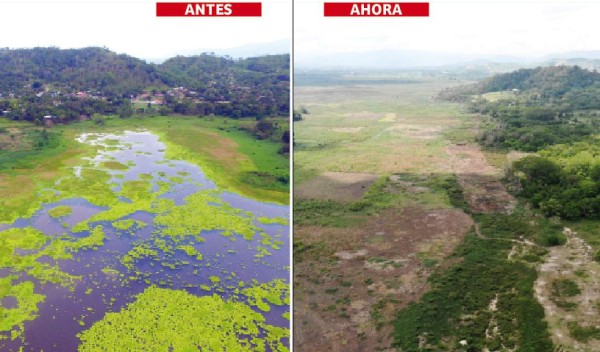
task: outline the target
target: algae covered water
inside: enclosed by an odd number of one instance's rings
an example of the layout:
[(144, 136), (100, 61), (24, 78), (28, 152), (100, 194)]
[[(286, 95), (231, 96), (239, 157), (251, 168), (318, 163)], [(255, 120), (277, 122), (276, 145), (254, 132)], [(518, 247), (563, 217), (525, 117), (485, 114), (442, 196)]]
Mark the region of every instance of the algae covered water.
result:
[(71, 173), (40, 193), (44, 203), (31, 217), (19, 219), (10, 224), (0, 224), (0, 305), (0, 349), (11, 351), (185, 351), (201, 350), (254, 351), (287, 351), (289, 341), (289, 207), (256, 201), (222, 189), (199, 167), (185, 160), (186, 151), (176, 145), (166, 144), (157, 135), (147, 131), (127, 131), (113, 134), (81, 134), (77, 141), (97, 148), (96, 155), (82, 160), (79, 165), (69, 166)]

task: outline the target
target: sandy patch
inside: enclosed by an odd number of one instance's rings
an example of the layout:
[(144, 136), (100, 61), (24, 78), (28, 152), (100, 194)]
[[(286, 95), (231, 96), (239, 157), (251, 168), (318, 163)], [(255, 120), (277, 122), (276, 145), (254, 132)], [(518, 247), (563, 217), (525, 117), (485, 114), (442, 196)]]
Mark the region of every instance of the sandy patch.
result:
[(335, 132), (342, 133), (357, 133), (363, 129), (365, 127), (345, 127), (341, 128), (335, 128), (331, 129)]
[(396, 113), (386, 113), (384, 117), (383, 118), (378, 121), (380, 122), (395, 122), (396, 120)]

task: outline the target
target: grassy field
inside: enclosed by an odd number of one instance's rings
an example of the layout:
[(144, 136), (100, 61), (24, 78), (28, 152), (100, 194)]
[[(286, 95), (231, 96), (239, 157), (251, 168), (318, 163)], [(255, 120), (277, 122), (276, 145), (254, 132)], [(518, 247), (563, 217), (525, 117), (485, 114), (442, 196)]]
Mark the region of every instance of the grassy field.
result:
[[(462, 83), (420, 74), (359, 75), (331, 73), (305, 77), (296, 88), (296, 111), (305, 110), (304, 119), (295, 123), (295, 188), (301, 196), (295, 199), (294, 275), (295, 289), (295, 341), (298, 352), (321, 348), (333, 351), (391, 350), (406, 351), (493, 351), (500, 350), (551, 351), (554, 347), (544, 309), (534, 294), (538, 267), (553, 250), (567, 239), (562, 233), (564, 223), (548, 220), (518, 204), (499, 181), (505, 166), (515, 156), (504, 151), (482, 150), (475, 142), (482, 120), (479, 116), (464, 114), (460, 106), (439, 101), (435, 98), (441, 89)], [(369, 185), (364, 184), (364, 172), (379, 177)], [(355, 195), (347, 200), (334, 193), (350, 190)], [(317, 192), (304, 192), (303, 187), (319, 187)], [(581, 328), (585, 336), (596, 334)], [(357, 175), (354, 184), (350, 175)]]
[(461, 114), (457, 105), (440, 103), (432, 100), (432, 93), (448, 84), (441, 82), (407, 84), (376, 86), (360, 86), (348, 85), (328, 87), (301, 87), (296, 90), (296, 104), (308, 110), (309, 114), (304, 115), (304, 120), (296, 124), (295, 135), (295, 171), (296, 185), (327, 171), (350, 172), (365, 172), (380, 174), (399, 172), (416, 173), (436, 172), (445, 161), (444, 147), (446, 142), (443, 136), (452, 130), (456, 131), (462, 125)]

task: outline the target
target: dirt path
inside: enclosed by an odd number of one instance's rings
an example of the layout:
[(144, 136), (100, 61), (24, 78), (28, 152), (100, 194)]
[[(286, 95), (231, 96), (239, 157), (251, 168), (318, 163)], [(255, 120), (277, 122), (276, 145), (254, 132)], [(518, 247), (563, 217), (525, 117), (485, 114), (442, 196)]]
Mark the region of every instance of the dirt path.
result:
[[(577, 323), (582, 327), (590, 328), (600, 328), (600, 264), (594, 261), (592, 248), (574, 232), (565, 227), (564, 233), (567, 237), (567, 243), (563, 246), (552, 247), (546, 262), (540, 266), (538, 278), (535, 283), (535, 294), (539, 302), (543, 305), (553, 341), (558, 346), (564, 351), (600, 351), (600, 340), (592, 339), (585, 341), (578, 341), (572, 337), (568, 326)], [(576, 283), (581, 293), (574, 295), (559, 296), (553, 288), (553, 283), (558, 280), (569, 280)], [(597, 334), (600, 335), (599, 329)]]
[(446, 169), (457, 176), (458, 181), (462, 188), (466, 198), (472, 211), (476, 213), (510, 213), (515, 208), (517, 201), (509, 194), (504, 186), (500, 183), (499, 179), (501, 171), (488, 163), (485, 156), (478, 145), (469, 144), (467, 145), (452, 145), (445, 148), (449, 158)]

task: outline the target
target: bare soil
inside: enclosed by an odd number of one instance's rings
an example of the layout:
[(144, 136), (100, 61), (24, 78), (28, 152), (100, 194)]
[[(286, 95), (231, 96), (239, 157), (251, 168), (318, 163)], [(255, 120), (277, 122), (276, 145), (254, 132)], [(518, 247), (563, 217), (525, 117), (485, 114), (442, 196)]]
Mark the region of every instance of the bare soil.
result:
[(344, 201), (351, 201), (360, 199), (372, 184), (379, 176), (368, 173), (326, 172), (319, 176), (301, 184), (294, 189), (294, 196), (298, 199), (314, 199)]
[(517, 203), (516, 199), (510, 195), (504, 186), (500, 183), (499, 178), (501, 171), (488, 163), (485, 156), (478, 145), (469, 144), (467, 145), (453, 145), (446, 147), (446, 151), (449, 156), (448, 165), (449, 171), (457, 175), (458, 181), (462, 188), (471, 210), (476, 213), (510, 213), (515, 207)]
[(314, 226), (295, 226), (295, 238), (304, 245), (320, 250), (296, 255), (294, 273), (294, 331), (295, 351), (323, 351), (342, 352), (387, 350), (391, 348), (392, 321), (396, 312), (411, 302), (417, 301), (428, 288), (427, 279), (436, 264), (443, 265), (446, 258), (461, 241), (473, 224), (469, 216), (457, 209), (428, 209), (413, 207), (401, 209), (390, 209), (372, 218), (362, 226), (350, 229), (342, 228), (326, 228)]

